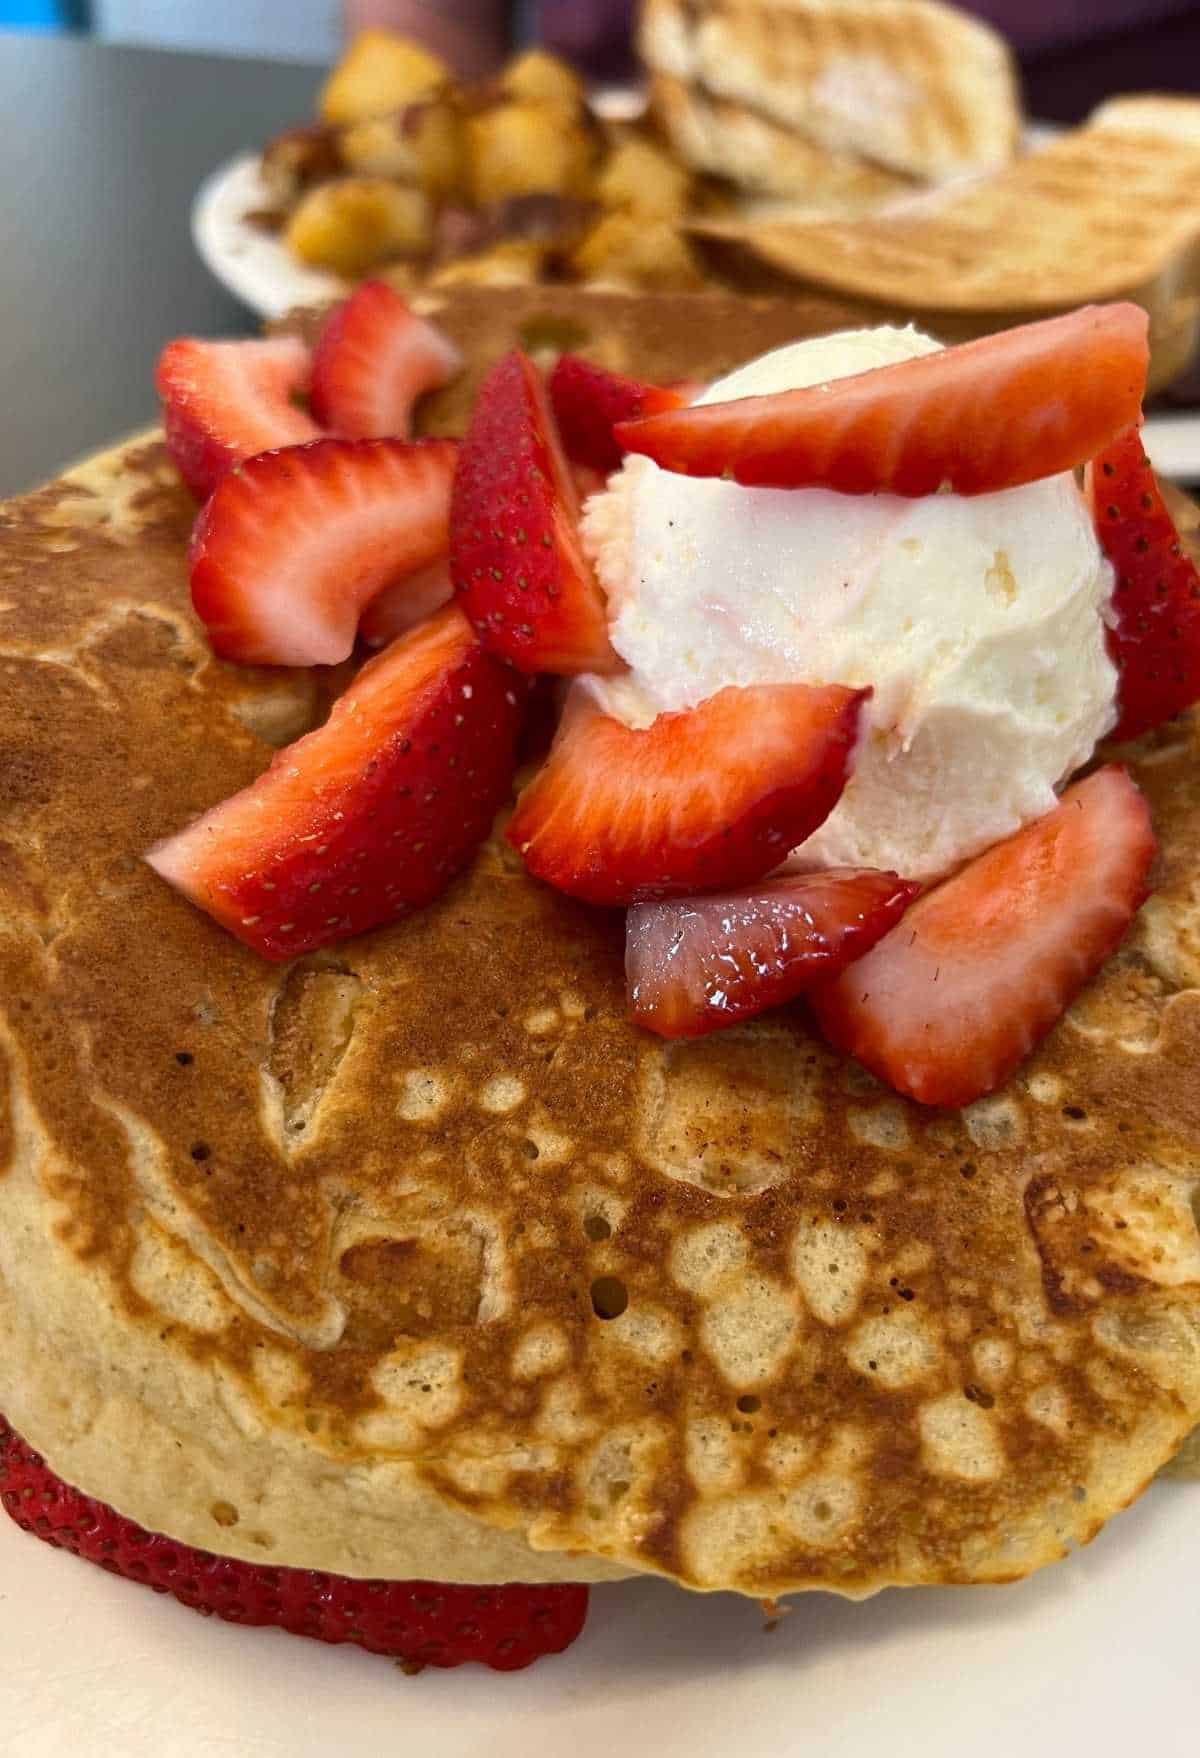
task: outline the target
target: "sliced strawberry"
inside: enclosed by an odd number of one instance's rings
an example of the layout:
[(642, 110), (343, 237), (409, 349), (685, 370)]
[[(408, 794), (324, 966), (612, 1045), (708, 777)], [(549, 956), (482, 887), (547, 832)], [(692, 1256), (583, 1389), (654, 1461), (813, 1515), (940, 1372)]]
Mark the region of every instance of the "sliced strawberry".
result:
[(460, 454), (451, 508), (450, 531), (451, 576), (484, 643), (523, 672), (611, 672), (620, 666), (608, 640), (605, 599), (579, 542), (577, 493), (562, 453), (544, 386), (531, 360), (514, 350), (494, 367), (482, 385)]
[(413, 313), (400, 295), (382, 281), (367, 281), (332, 311), (321, 330), (314, 355), (311, 398), (314, 415), (331, 431), (347, 438), (410, 437), (413, 411), (419, 396), (441, 387), (462, 370), (463, 360), (458, 348), (433, 325)]
[(484, 651), (462, 613), (451, 605), (364, 666), (321, 727), (280, 752), (259, 779), (147, 853), (147, 860), (160, 874), (229, 931), (269, 959), (282, 960), (401, 917), (435, 898), (473, 855), (510, 789), (526, 687)]
[(898, 1091), (929, 1105), (963, 1106), (1001, 1086), (1119, 944), (1148, 891), (1147, 878), (1156, 847), (1147, 804), (1124, 768), (1110, 765), (1069, 789), (1052, 812), (996, 846), (913, 904), (902, 923), (848, 971), (811, 995), (818, 1021), (833, 1047), (855, 1057)]
[(274, 1627), (331, 1644), (346, 1642), (403, 1661), (408, 1669), (454, 1667), (473, 1660), (496, 1670), (520, 1670), (542, 1656), (564, 1651), (580, 1634), (588, 1611), (588, 1589), (575, 1585), (485, 1587), (351, 1578), (311, 1570), (247, 1562), (202, 1551), (141, 1528), (109, 1506), (65, 1484), (0, 1416), (0, 1502), (20, 1529), (135, 1583), (172, 1595), (183, 1605), (236, 1624)]
[(221, 482), (195, 522), (190, 555), (192, 599), (217, 654), (235, 662), (299, 666), (338, 663), (351, 653), (361, 610), (385, 587), (431, 565), (445, 554), (456, 450), (454, 441), (346, 440), (326, 438), (251, 459)]
[(312, 365), (309, 351), (297, 336), (280, 336), (263, 340), (211, 341), (183, 338), (167, 344), (159, 358), (155, 382), (163, 403), (167, 449), (189, 488), (201, 499), (207, 497), (227, 470), (240, 461), (268, 449), (302, 443), (320, 436), (320, 427), (295, 401), (309, 386)]
[(661, 715), (645, 730), (632, 730), (600, 709), (588, 687), (574, 686), (548, 761), (522, 794), (506, 834), (535, 876), (593, 904), (614, 905), (754, 883), (821, 825), (842, 792), (851, 763), (861, 707), (870, 691), (796, 685), (727, 688), (690, 711)]
[(1112, 601), (1117, 625), (1107, 631), (1109, 651), (1119, 672), (1118, 695), (1119, 722), (1111, 737), (1132, 739), (1200, 700), (1200, 574), (1186, 551), (1161, 495), (1137, 428), (1132, 428), (1104, 451), (1088, 468), (1087, 485), (1098, 537), (1118, 576)]
[(931, 494), (946, 484), (962, 495), (1002, 490), (1082, 465), (1139, 418), (1148, 358), (1146, 313), (1129, 303), (1093, 307), (999, 333), (940, 352), (803, 389), (694, 407), (617, 424), (615, 438), (626, 450), (646, 454), (671, 471), (783, 488), (822, 486), (848, 494), (884, 491), (911, 497)]
[(624, 454), (613, 433), (615, 424), (683, 407), (688, 399), (676, 389), (661, 388), (608, 371), (579, 356), (565, 353), (558, 360), (549, 378), (549, 394), (567, 455), (573, 460), (605, 473), (618, 469)]
[(360, 620), (359, 636), (368, 647), (379, 648), (425, 620), (452, 600), (454, 595), (446, 556), (386, 588), (368, 604)]
[(630, 1013), (635, 1022), (665, 1038), (701, 1036), (787, 1003), (820, 981), (831, 979), (894, 927), (921, 887), (888, 872), (845, 869), (782, 875), (750, 890), (640, 905), (630, 910), (627, 923), (626, 968)]

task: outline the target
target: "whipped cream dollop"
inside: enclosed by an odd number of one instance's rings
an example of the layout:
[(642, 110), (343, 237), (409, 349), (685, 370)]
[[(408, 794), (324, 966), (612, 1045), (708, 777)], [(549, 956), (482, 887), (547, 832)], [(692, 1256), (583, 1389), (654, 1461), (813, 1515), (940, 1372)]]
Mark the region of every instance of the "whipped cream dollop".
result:
[[(1114, 579), (1073, 474), (1064, 474), (1002, 492), (968, 498), (945, 492), (922, 498), (754, 488), (668, 473), (644, 457), (632, 457), (585, 506), (582, 535), (609, 600), (611, 638), (629, 673), (590, 682), (602, 706), (632, 726), (646, 726), (659, 712), (690, 708), (728, 685), (798, 682), (872, 686), (852, 775), (834, 812), (793, 857), (797, 864), (888, 867), (917, 880), (936, 878), (1053, 807), (1056, 788), (1089, 759), (1098, 739), (1115, 723), (1116, 674), (1104, 641)], [(715, 383), (698, 401), (708, 403), (808, 386), (934, 352), (940, 345), (915, 330), (882, 327), (816, 338), (774, 350)]]

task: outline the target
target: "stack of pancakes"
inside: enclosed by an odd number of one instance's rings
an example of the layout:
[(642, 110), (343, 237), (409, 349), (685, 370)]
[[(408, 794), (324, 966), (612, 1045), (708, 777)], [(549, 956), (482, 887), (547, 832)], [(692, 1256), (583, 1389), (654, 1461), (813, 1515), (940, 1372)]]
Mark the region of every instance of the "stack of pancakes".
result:
[[(184, 549), (194, 509), (155, 439), (121, 448), (0, 512), (0, 623), (4, 809), (0, 867), (0, 1408), (61, 1475), (142, 1523), (212, 1552), (359, 1575), (481, 1581), (611, 1578), (642, 1571), (759, 1596), (817, 1587), (859, 1596), (889, 1584), (1011, 1580), (1086, 1540), (1142, 1489), (1200, 1419), (1200, 730), (1193, 716), (1164, 727), (1129, 753), (1163, 841), (1157, 889), (1119, 954), (1004, 1091), (957, 1114), (904, 1103), (820, 1042), (800, 1008), (705, 1040), (664, 1044), (625, 1019), (620, 922), (536, 884), (498, 838), (439, 902), (408, 920), (282, 967), (266, 964), (155, 878), (141, 851), (247, 781), (321, 712), (327, 689), (312, 675), (234, 667), (215, 660), (189, 607)], [(570, 346), (652, 379), (706, 378), (765, 348), (838, 322), (832, 307), (746, 304), (720, 294), (653, 300), (537, 289), (449, 294), (432, 310), (472, 361), (468, 377), (431, 405), (431, 426), (460, 429), (481, 368), (507, 345)]]

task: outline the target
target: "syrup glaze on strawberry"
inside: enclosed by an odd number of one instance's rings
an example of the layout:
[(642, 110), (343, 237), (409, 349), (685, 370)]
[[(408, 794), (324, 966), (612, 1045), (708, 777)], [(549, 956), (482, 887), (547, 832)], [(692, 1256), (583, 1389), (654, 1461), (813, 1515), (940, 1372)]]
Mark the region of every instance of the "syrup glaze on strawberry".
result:
[(778, 876), (742, 892), (715, 894), (634, 906), (627, 918), (626, 963), (630, 1017), (638, 1024), (666, 1038), (706, 1035), (790, 1002), (860, 958), (899, 921), (920, 888), (889, 872), (832, 869)]

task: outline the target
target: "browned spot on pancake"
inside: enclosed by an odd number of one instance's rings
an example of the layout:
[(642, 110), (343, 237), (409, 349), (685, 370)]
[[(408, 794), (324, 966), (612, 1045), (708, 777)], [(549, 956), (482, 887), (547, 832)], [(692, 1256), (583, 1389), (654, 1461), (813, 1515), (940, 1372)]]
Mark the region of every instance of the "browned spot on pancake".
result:
[(1060, 1314), (1081, 1314), (1101, 1304), (1105, 1295), (1132, 1296), (1158, 1287), (1200, 1283), (1200, 1246), (1188, 1236), (1189, 1221), (1194, 1227), (1200, 1178), (1194, 1170), (1174, 1175), (1165, 1167), (1134, 1165), (1078, 1184), (1067, 1177), (1032, 1180), (1025, 1198), (1030, 1228), (1042, 1262), (1043, 1277), (1050, 1305)]
[(1025, 1210), (1033, 1240), (1042, 1262), (1042, 1276), (1050, 1306), (1057, 1312), (1074, 1314), (1082, 1310), (1082, 1301), (1063, 1292), (1063, 1274), (1050, 1251), (1046, 1236), (1051, 1217), (1064, 1221), (1070, 1218), (1067, 1199), (1055, 1178), (1044, 1177), (1030, 1181), (1025, 1194)]
[(350, 1043), (363, 984), (345, 964), (331, 959), (322, 965), (299, 964), (286, 971), (271, 1009), (269, 1070), (282, 1092), (282, 1118), (285, 1140), (290, 1143), (304, 1135)]
[(451, 1226), (439, 1234), (421, 1237), (367, 1239), (344, 1250), (338, 1260), (338, 1271), (344, 1285), (341, 1291), (349, 1312), (343, 1340), (348, 1347), (389, 1348), (398, 1336), (424, 1336), (474, 1323), (479, 1308), (483, 1258), (483, 1240), (465, 1228)]
[(45, 893), (35, 874), (33, 865), (11, 841), (0, 838), (0, 896), (12, 913), (36, 917), (44, 916), (46, 907)]
[(7, 1051), (0, 1044), (0, 1177), (9, 1172), (12, 1163), (15, 1146), (11, 1094), (11, 1066)]
[(186, 634), (177, 623), (166, 616), (145, 610), (132, 609), (98, 634), (91, 647), (93, 660), (103, 668), (121, 667), (153, 672), (175, 667), (186, 674), (194, 672), (208, 657), (194, 631), (189, 629)]

